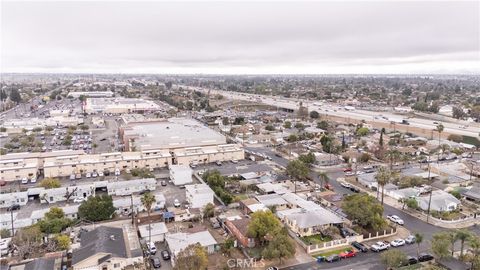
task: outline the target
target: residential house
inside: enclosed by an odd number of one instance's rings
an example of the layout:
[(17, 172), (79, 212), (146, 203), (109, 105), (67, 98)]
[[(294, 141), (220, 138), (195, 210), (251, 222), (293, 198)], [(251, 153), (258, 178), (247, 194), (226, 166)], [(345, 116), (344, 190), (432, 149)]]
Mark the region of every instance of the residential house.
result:
[(147, 178), (143, 179), (138, 179), (125, 181), (121, 181), (109, 182), (107, 185), (108, 195), (122, 196), (126, 195), (130, 195), (133, 193), (149, 190), (152, 191), (156, 189), (156, 180), (153, 178)]
[[(450, 194), (442, 190), (436, 190), (432, 191), (431, 198), (430, 211), (437, 211), (441, 212), (450, 211), (456, 210), (459, 206), (461, 202), (457, 198)], [(419, 197), (416, 198), (419, 206), (421, 209), (426, 211), (428, 208), (430, 198), (430, 194), (425, 196)]]
[(344, 219), (332, 212), (324, 208), (320, 207), (312, 210), (308, 210), (300, 208), (290, 209), (278, 212), (282, 219), (285, 224), (289, 227), (289, 229), (303, 237), (304, 236), (308, 236), (318, 234), (328, 228), (335, 225), (341, 225), (344, 223)]
[(21, 205), (22, 206), (27, 204), (28, 200), (28, 193), (29, 192), (26, 191), (22, 192), (18, 192), (6, 193), (0, 194), (0, 208), (6, 208), (11, 206), (15, 204)]
[[(168, 232), (168, 228), (166, 226), (164, 222), (154, 222), (156, 223), (147, 224), (138, 226), (139, 233), (141, 238), (148, 242), (149, 240), (150, 235), (151, 235), (151, 242), (164, 242), (165, 238), (165, 236)], [(150, 230), (151, 234), (149, 234)]]
[(80, 238), (80, 248), (73, 250), (72, 257), (72, 269), (75, 270), (94, 270), (111, 270), (124, 269), (137, 263), (143, 263), (143, 253), (139, 245), (130, 245), (130, 239), (126, 239), (125, 236), (132, 237), (121, 228), (108, 227), (104, 226), (101, 226), (87, 232), (81, 233)]
[(268, 194), (264, 195), (260, 195), (255, 197), (260, 203), (269, 208), (275, 207), (276, 211), (282, 210), (287, 208), (287, 201), (280, 196), (282, 195), (276, 194)]
[(175, 185), (183, 185), (188, 184), (193, 182), (192, 178), (193, 170), (187, 165), (170, 165), (169, 168), (169, 172), (170, 178), (174, 184)]
[(241, 218), (239, 219), (227, 219), (224, 223), (229, 232), (233, 235), (241, 246), (247, 248), (251, 248), (255, 246), (255, 239), (248, 236), (248, 226), (250, 222), (251, 219), (247, 218)]
[(173, 267), (178, 254), (184, 249), (190, 245), (199, 244), (207, 250), (208, 254), (212, 254), (216, 250), (217, 242), (210, 233), (209, 231), (202, 231), (194, 233), (185, 233), (183, 232), (171, 234), (166, 234), (165, 240), (169, 249), (171, 253), (171, 258)]
[(186, 185), (185, 187), (186, 195), (186, 199), (192, 208), (201, 208), (205, 207), (209, 203), (213, 204), (214, 197), (214, 193), (212, 189), (206, 184), (196, 184), (192, 185)]

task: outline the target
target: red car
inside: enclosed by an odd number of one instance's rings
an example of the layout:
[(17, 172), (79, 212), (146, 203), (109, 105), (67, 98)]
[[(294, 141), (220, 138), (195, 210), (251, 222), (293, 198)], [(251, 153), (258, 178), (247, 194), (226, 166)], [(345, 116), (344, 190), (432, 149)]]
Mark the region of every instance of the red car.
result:
[(353, 170), (350, 168), (346, 168), (342, 171), (346, 172), (350, 172)]
[(339, 254), (340, 257), (345, 259), (346, 258), (354, 257), (356, 256), (356, 252), (352, 250), (349, 250), (345, 251)]

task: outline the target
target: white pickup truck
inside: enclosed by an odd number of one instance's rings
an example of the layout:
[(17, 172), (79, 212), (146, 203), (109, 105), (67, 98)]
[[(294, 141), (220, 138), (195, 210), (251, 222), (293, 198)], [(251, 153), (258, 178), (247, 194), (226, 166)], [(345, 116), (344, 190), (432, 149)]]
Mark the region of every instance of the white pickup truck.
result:
[(380, 251), (388, 250), (390, 248), (390, 244), (389, 243), (381, 242), (379, 242), (381, 241), (377, 242), (371, 246), (371, 250), (375, 252), (382, 252)]

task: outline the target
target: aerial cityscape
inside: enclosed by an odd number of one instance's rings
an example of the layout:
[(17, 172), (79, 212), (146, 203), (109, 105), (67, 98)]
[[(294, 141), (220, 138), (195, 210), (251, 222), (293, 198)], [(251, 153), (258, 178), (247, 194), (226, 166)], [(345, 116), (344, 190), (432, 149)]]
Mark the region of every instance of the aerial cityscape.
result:
[(211, 1), (9, 1), (1, 1), (0, 118), (0, 270), (224, 270), (228, 269), (305, 270), (322, 269), (345, 270), (480, 270), (480, 2), (476, 1)]

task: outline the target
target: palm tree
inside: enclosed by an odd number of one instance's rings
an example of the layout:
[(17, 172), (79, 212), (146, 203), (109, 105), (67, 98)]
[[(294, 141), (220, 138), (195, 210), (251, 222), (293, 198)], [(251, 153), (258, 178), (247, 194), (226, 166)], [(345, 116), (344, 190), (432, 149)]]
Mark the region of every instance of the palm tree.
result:
[(398, 150), (394, 148), (390, 148), (387, 152), (386, 155), (390, 162), (390, 170), (393, 170), (393, 163), (399, 159), (401, 154)]
[(459, 241), (460, 239), (461, 246), (460, 253), (460, 257), (463, 257), (464, 250), (464, 246), (465, 242), (469, 240), (472, 236), (472, 234), (471, 232), (464, 229), (460, 229), (456, 231), (456, 237)]
[(381, 200), (382, 206), (384, 203), (384, 189), (385, 185), (389, 182), (390, 178), (392, 175), (391, 171), (389, 170), (385, 167), (380, 167), (377, 172), (376, 176), (375, 177), (377, 181), (377, 200), (378, 198), (378, 194), (380, 186), (382, 189)]
[(456, 232), (452, 230), (448, 230), (450, 231), (446, 231), (446, 236), (448, 239), (451, 245), (451, 255), (453, 258), (455, 246), (456, 241), (458, 240)]
[(480, 238), (477, 236), (472, 236), (469, 240), (469, 244), (473, 256), (471, 264), (471, 269), (477, 269), (478, 267), (476, 264), (480, 255)]
[(149, 243), (151, 243), (151, 222), (150, 215), (153, 204), (156, 202), (155, 196), (150, 192), (148, 192), (144, 194), (143, 195), (141, 198), (141, 202), (147, 211), (149, 222)]
[(417, 245), (417, 258), (419, 257), (419, 253), (420, 245), (423, 241), (424, 237), (423, 234), (417, 232), (417, 233), (414, 234), (416, 243)]
[[(436, 127), (436, 131), (438, 132), (438, 143), (440, 147), (441, 134), (443, 132), (444, 128), (445, 127), (441, 124), (438, 124)], [(438, 154), (437, 163), (439, 162), (439, 158), (440, 152)]]
[(329, 179), (326, 172), (319, 172), (318, 175), (321, 185), (321, 188), (323, 188), (328, 184), (329, 180)]

